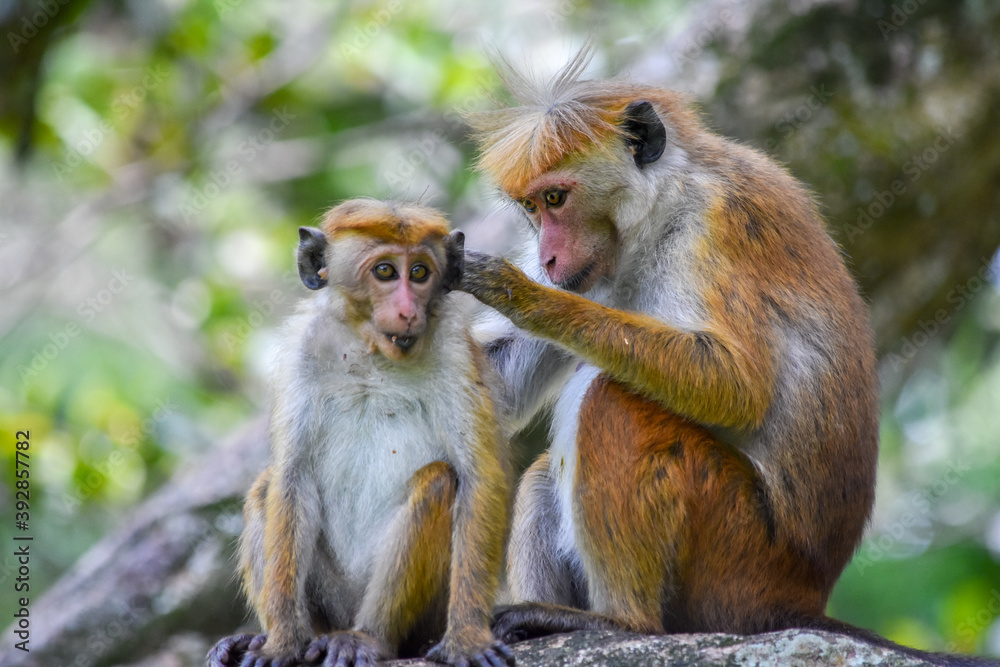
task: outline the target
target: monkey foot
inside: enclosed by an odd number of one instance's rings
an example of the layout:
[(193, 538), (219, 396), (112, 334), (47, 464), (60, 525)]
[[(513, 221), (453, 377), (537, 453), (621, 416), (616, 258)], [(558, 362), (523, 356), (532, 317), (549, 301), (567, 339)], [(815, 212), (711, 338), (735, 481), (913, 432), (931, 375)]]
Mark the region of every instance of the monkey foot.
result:
[(596, 613), (554, 605), (535, 603), (524, 603), (500, 607), (495, 610), (492, 628), (495, 637), (504, 642), (511, 643), (548, 635), (583, 630), (621, 630), (621, 626), (610, 618)]
[(222, 639), (211, 649), (207, 657), (208, 667), (291, 667), (299, 663), (295, 656), (274, 657), (262, 657), (259, 652), (266, 642), (267, 634), (240, 634)]
[(485, 647), (466, 652), (449, 649), (443, 641), (431, 649), (426, 656), (427, 660), (444, 663), (458, 667), (513, 667), (516, 658), (510, 648), (500, 641), (496, 641)]
[(373, 667), (380, 661), (391, 657), (383, 645), (375, 638), (359, 632), (341, 632), (319, 637), (310, 644), (305, 651), (304, 658), (306, 662), (324, 667)]

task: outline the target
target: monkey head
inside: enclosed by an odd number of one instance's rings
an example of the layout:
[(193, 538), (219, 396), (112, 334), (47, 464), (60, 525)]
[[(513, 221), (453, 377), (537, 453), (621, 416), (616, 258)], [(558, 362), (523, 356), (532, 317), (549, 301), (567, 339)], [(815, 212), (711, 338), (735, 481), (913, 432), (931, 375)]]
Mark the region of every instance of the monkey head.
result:
[(632, 256), (646, 240), (637, 229), (661, 196), (664, 182), (670, 182), (682, 169), (691, 138), (700, 124), (683, 95), (623, 81), (574, 81), (587, 60), (584, 56), (571, 71), (560, 76), (544, 91), (502, 62), (498, 63), (502, 77), (520, 106), (473, 114), (467, 117), (481, 150), (478, 166), (522, 210), (536, 233), (539, 263), (554, 284), (576, 293), (588, 292), (600, 279), (614, 279), (620, 256)]
[(439, 212), (417, 205), (358, 199), (342, 203), (327, 214), (321, 228), (303, 227), (299, 230), (298, 266), (301, 279), (308, 288), (318, 290), (328, 286), (340, 292), (346, 299), (345, 322), (357, 332), (371, 349), (394, 361), (412, 360), (419, 357), (433, 331), (436, 305), (441, 296), (453, 289), (460, 282), (464, 252), (464, 235), (458, 231), (449, 233), (447, 222)]

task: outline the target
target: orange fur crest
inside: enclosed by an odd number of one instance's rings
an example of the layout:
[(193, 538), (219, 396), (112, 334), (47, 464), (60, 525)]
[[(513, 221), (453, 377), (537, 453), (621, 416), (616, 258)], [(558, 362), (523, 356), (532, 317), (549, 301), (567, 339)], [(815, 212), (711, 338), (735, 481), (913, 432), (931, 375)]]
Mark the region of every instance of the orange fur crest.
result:
[(621, 124), (623, 111), (631, 103), (638, 100), (649, 100), (663, 111), (673, 112), (674, 99), (663, 99), (671, 94), (655, 88), (625, 81), (594, 81), (579, 79), (594, 53), (591, 48), (583, 48), (549, 83), (538, 83), (516, 69), (508, 62), (498, 57), (496, 64), (502, 80), (520, 106), (470, 114), (466, 117), (481, 151), (477, 167), (494, 180), (506, 192), (514, 196), (522, 194), (530, 182), (571, 155), (596, 151), (610, 151), (615, 141), (626, 134)]
[(449, 223), (437, 210), (415, 204), (398, 202), (389, 202), (360, 198), (344, 202), (330, 210), (325, 216), (321, 228), (329, 240), (341, 235), (350, 234), (361, 235), (387, 243), (393, 243), (408, 246), (417, 246), (429, 240), (442, 238), (449, 234)]

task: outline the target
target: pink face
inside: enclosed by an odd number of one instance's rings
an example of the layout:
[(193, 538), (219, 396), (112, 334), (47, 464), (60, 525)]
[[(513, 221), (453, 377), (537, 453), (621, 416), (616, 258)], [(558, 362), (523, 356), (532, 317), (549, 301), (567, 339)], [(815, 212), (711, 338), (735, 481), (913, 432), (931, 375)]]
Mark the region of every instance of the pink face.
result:
[(428, 310), (430, 303), (439, 291), (441, 280), (433, 257), (426, 252), (409, 249), (387, 247), (369, 262), (365, 267), (372, 306), (371, 324), (374, 329), (374, 343), (386, 357), (398, 361), (418, 354), (428, 329)]
[(586, 190), (569, 171), (557, 171), (545, 174), (531, 183), (525, 193), (515, 199), (523, 208), (539, 233), (539, 262), (554, 283), (568, 290), (581, 293), (588, 291), (601, 277), (611, 277), (614, 271), (616, 243), (615, 229), (609, 218), (601, 212), (607, 208), (607, 202), (592, 201)]

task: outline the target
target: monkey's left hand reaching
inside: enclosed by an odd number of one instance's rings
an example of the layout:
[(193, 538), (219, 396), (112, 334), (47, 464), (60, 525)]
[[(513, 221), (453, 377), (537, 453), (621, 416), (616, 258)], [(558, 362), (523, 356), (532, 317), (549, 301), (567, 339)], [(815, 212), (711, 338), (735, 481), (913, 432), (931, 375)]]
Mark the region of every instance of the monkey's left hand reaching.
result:
[(512, 667), (515, 663), (515, 657), (510, 648), (500, 641), (492, 641), (485, 645), (466, 647), (459, 646), (457, 642), (446, 636), (442, 641), (433, 647), (426, 656), (427, 660), (444, 663), (458, 667)]

